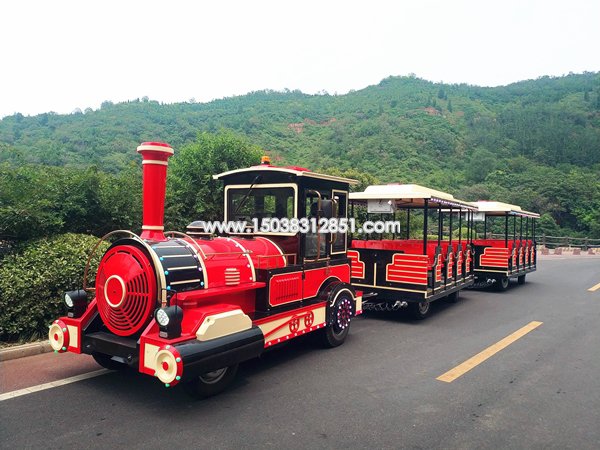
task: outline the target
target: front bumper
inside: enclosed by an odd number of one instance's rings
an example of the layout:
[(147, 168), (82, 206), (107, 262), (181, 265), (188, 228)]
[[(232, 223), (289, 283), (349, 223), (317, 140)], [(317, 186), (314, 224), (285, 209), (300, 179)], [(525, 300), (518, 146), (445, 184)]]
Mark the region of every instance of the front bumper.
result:
[(265, 343), (263, 332), (257, 326), (225, 336), (203, 341), (188, 337), (166, 340), (159, 337), (157, 324), (153, 319), (139, 337), (121, 337), (105, 331), (102, 326), (94, 300), (92, 301), (83, 316), (79, 318), (60, 317), (50, 325), (49, 336), (50, 344), (57, 353), (67, 352), (92, 354), (99, 353), (110, 355), (113, 359), (133, 367), (137, 365), (139, 372), (156, 377), (167, 386), (172, 386), (183, 380), (190, 380), (204, 373), (236, 364), (260, 355), (264, 349)]

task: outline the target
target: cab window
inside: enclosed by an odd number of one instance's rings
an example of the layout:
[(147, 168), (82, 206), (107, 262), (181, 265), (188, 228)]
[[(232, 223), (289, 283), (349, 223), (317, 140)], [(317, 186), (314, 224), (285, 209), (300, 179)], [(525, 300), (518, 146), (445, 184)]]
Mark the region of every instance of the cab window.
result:
[(265, 218), (294, 218), (294, 189), (290, 187), (272, 187), (268, 188), (255, 187), (251, 188), (232, 188), (227, 191), (227, 207), (228, 215), (227, 220), (234, 221), (248, 221), (254, 218), (260, 219)]

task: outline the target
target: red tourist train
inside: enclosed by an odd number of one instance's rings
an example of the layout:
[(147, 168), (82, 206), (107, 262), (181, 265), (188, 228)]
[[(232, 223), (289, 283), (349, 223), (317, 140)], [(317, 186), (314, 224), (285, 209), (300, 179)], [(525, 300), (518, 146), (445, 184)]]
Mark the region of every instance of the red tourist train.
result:
[[(539, 218), (539, 214), (522, 210), (519, 206), (495, 201), (481, 201), (471, 203), (477, 207), (479, 218), (478, 222), (483, 222), (482, 238), (473, 241), (475, 268), (474, 266), (475, 277), (479, 284), (492, 285), (499, 291), (505, 291), (509, 285), (509, 278), (517, 278), (519, 284), (525, 284), (526, 274), (536, 270), (537, 260), (537, 251), (535, 237), (536, 220)], [(493, 231), (500, 231), (494, 238)]]
[[(474, 204), (455, 199), (452, 195), (416, 185), (370, 186), (363, 192), (349, 194), (355, 180), (312, 172), (302, 167), (274, 167), (266, 157), (258, 166), (229, 171), (213, 176), (224, 183), (224, 221), (253, 224), (253, 228), (232, 230), (216, 237), (204, 222), (192, 222), (185, 233), (163, 230), (167, 167), (174, 150), (168, 144), (147, 142), (137, 148), (143, 159), (143, 222), (141, 236), (126, 230), (115, 230), (102, 238), (88, 259), (82, 289), (65, 293), (68, 314), (55, 320), (49, 328), (49, 341), (55, 351), (90, 354), (101, 366), (112, 369), (132, 367), (159, 380), (168, 387), (180, 384), (193, 395), (203, 397), (219, 393), (234, 379), (239, 364), (285, 342), (308, 333), (317, 333), (325, 346), (335, 347), (345, 342), (352, 318), (362, 313), (363, 308), (393, 310), (405, 307), (419, 320), (429, 315), (431, 302), (442, 298), (455, 303), (461, 290), (473, 286), (476, 280), (491, 280), (504, 288), (509, 276), (520, 280), (536, 268), (534, 213), (522, 211), (519, 207), (493, 202)], [(263, 229), (262, 223), (304, 221), (320, 225), (324, 222), (348, 223), (349, 214), (360, 228), (303, 229), (303, 233), (291, 228)], [(87, 287), (88, 266), (101, 241), (114, 240), (99, 262), (94, 287)], [(504, 216), (504, 241), (488, 239), (488, 217)], [(377, 219), (403, 226), (392, 230), (367, 230), (366, 224)], [(483, 214), (484, 232), (477, 234), (476, 214)], [(513, 234), (509, 239), (510, 216)]]
[[(100, 365), (112, 369), (129, 366), (158, 379), (168, 387), (181, 383), (194, 395), (205, 396), (220, 392), (233, 379), (239, 363), (259, 355), (266, 349), (311, 332), (319, 333), (325, 346), (334, 347), (343, 343), (348, 333), (351, 319), (362, 312), (361, 295), (350, 283), (350, 262), (346, 254), (346, 238), (330, 234), (268, 233), (244, 233), (216, 238), (192, 223), (188, 233), (164, 232), (163, 216), (168, 160), (174, 151), (166, 143), (142, 143), (137, 150), (143, 157), (143, 230), (140, 237), (129, 231), (116, 231), (110, 235), (124, 235), (111, 245), (100, 261), (93, 289), (72, 291), (64, 295), (69, 314), (54, 321), (49, 330), (50, 342), (55, 351), (91, 354)], [(349, 186), (354, 180), (315, 173), (301, 167), (275, 167), (265, 161), (262, 165), (223, 173), (214, 176), (225, 183), (225, 220), (241, 220), (247, 218), (316, 218), (346, 217)]]

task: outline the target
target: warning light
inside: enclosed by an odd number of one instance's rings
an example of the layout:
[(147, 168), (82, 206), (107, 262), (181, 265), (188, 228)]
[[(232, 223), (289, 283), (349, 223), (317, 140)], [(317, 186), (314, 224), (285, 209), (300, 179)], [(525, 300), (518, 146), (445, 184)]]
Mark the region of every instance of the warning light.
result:
[(266, 155), (265, 155), (261, 157), (261, 165), (270, 165), (271, 163), (270, 156)]

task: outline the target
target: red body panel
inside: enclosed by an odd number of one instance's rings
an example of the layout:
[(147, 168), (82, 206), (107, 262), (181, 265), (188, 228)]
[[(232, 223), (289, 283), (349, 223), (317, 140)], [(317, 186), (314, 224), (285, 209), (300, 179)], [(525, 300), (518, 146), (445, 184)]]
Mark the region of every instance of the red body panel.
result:
[(360, 253), (356, 251), (348, 250), (347, 254), (350, 260), (351, 264), (351, 277), (356, 278), (363, 279), (365, 276), (365, 263), (360, 260)]
[(428, 285), (427, 284), (428, 261), (427, 256), (422, 255), (403, 254), (399, 253), (393, 255), (391, 264), (387, 264), (386, 271), (386, 280), (391, 282)]
[(269, 304), (272, 306), (278, 306), (300, 300), (303, 298), (302, 287), (302, 272), (294, 272), (292, 273), (287, 273), (274, 275), (269, 281)]
[(271, 240), (264, 237), (257, 236), (253, 239), (246, 239), (234, 237), (230, 238), (245, 248), (250, 252), (250, 257), (254, 265), (255, 269), (271, 269), (285, 267), (288, 262), (282, 250)]
[(89, 322), (97, 310), (97, 304), (95, 299), (91, 301), (83, 315), (79, 318), (75, 318), (63, 317), (59, 318), (68, 326), (72, 326), (77, 328), (77, 336), (75, 340), (72, 335), (69, 340), (69, 345), (67, 351), (80, 354), (82, 353), (81, 348), (81, 343), (82, 335), (81, 331)]
[(480, 257), (480, 265), (483, 267), (503, 267), (508, 268), (509, 249), (505, 248), (486, 247), (483, 254)]
[(453, 278), (453, 271), (455, 262), (454, 259), (454, 255), (451, 251), (450, 253), (448, 253), (446, 268), (446, 278), (449, 280)]
[(303, 290), (303, 298), (312, 298), (316, 296), (327, 279), (334, 278), (346, 283), (350, 283), (350, 264), (340, 264), (342, 265), (328, 266), (321, 268), (305, 270), (304, 275), (305, 276)]

